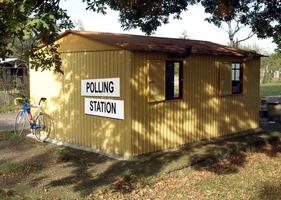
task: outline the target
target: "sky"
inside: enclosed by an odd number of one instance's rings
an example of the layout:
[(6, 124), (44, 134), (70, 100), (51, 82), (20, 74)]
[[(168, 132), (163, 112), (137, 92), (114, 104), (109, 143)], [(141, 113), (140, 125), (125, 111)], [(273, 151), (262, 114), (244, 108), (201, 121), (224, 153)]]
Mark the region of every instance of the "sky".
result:
[[(190, 6), (187, 11), (181, 14), (181, 20), (170, 19), (169, 24), (162, 25), (152, 36), (179, 38), (185, 30), (189, 39), (204, 40), (227, 45), (228, 41), (228, 36), (226, 31), (211, 24), (204, 20), (208, 15), (204, 12), (204, 8), (199, 5), (194, 6)], [(68, 14), (72, 20), (81, 20), (85, 30), (90, 31), (106, 32), (121, 33), (131, 34), (144, 35), (139, 29), (134, 29), (127, 31), (122, 30), (121, 25), (119, 21), (119, 17), (118, 12), (108, 9), (108, 10), (106, 15), (96, 13), (92, 11), (86, 11), (86, 3), (83, 3), (82, 0), (65, 0), (61, 2), (61, 7), (67, 10)], [(276, 46), (271, 39), (259, 39), (255, 36), (241, 44), (253, 46), (256, 45), (263, 49), (263, 53), (267, 53), (268, 54), (274, 52)], [(245, 28), (239, 33), (238, 37), (242, 39), (250, 33), (250, 29)]]

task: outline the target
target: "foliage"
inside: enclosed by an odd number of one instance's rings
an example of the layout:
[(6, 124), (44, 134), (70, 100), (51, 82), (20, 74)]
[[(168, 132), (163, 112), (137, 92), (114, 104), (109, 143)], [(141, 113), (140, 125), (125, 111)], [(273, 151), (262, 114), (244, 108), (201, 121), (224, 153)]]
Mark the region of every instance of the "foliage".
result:
[(254, 43), (251, 44), (243, 45), (242, 44), (238, 44), (238, 48), (247, 50), (252, 51), (254, 51), (260, 54), (264, 55), (268, 55), (268, 52), (260, 46), (258, 44)]
[(256, 33), (259, 38), (266, 38), (271, 37), (278, 46), (279, 51), (281, 48), (281, 39), (280, 35), (281, 29), (281, 2), (278, 0), (269, 1), (267, 0), (258, 0), (260, 1), (252, 0), (225, 0), (227, 1), (219, 0), (202, 0), (202, 4), (205, 8), (205, 11), (212, 15), (206, 20), (211, 22), (220, 27), (222, 22), (227, 22), (236, 19), (242, 24), (250, 26), (253, 32)]
[[(223, 22), (230, 22), (235, 20), (242, 25), (249, 26), (253, 32), (260, 38), (273, 38), (274, 42), (278, 45), (278, 49), (281, 50), (281, 38), (280, 34), (281, 30), (281, 1), (277, 0), (270, 1), (266, 0), (185, 0), (155, 0), (153, 1), (147, 0), (81, 0), (87, 3), (87, 9), (97, 12), (105, 14), (107, 7), (120, 12), (120, 20), (122, 28), (126, 30), (138, 27), (147, 34), (152, 34), (160, 26), (169, 22), (170, 16), (179, 20), (182, 12), (187, 10), (188, 6), (201, 3), (205, 8), (205, 12), (210, 14), (210, 17), (206, 20), (220, 27)], [(40, 68), (43, 70), (52, 70), (56, 72), (62, 72), (60, 67), (61, 61), (58, 55), (58, 46), (53, 44), (59, 33), (63, 30), (73, 28), (73, 25), (64, 9), (60, 8), (60, 0), (26, 0), (22, 1), (10, 0), (1, 0), (0, 5), (0, 58), (5, 58), (11, 55), (26, 56), (30, 56), (33, 60), (33, 67), (38, 70)], [(47, 56), (45, 58), (43, 51), (37, 52), (32, 52), (32, 48), (40, 43), (44, 44)]]
[(266, 0), (258, 0), (260, 1), (252, 0), (187, 0), (183, 1), (179, 0), (157, 0), (153, 1), (147, 0), (132, 0), (128, 1), (124, 0), (82, 0), (88, 4), (87, 9), (102, 13), (106, 13), (107, 6), (120, 12), (120, 22), (125, 30), (138, 27), (147, 34), (151, 34), (160, 26), (169, 22), (169, 17), (172, 16), (175, 18), (179, 19), (181, 12), (186, 11), (188, 6), (201, 3), (205, 9), (205, 12), (210, 14), (210, 17), (206, 20), (220, 27), (223, 22), (228, 22), (235, 19), (243, 25), (248, 25), (259, 38), (273, 38), (274, 42), (278, 45), (278, 49), (281, 49), (281, 38), (280, 34), (281, 30), (281, 1), (277, 0), (270, 1)]
[(42, 71), (50, 69), (53, 69), (54, 72), (58, 72), (63, 73), (61, 66), (62, 61), (61, 61), (59, 52), (58, 51), (59, 45), (57, 44), (49, 44), (39, 50), (31, 52), (31, 56), (30, 63), (31, 68), (36, 70), (37, 71), (40, 69)]
[[(17, 54), (21, 54), (21, 56), (25, 56), (38, 57), (36, 53), (32, 52), (32, 48), (40, 43), (48, 45), (50, 55), (52, 60), (48, 58), (48, 62), (45, 60), (37, 60), (36, 66), (35, 68), (41, 67), (47, 62), (48, 64), (42, 68), (57, 71), (61, 71), (57, 69), (60, 58), (56, 56), (57, 52), (58, 46), (52, 45), (61, 30), (71, 28), (72, 24), (65, 10), (59, 7), (60, 0), (50, 0), (46, 1), (40, 0), (26, 0), (22, 1), (8, 0), (4, 0), (0, 2), (0, 58), (5, 58), (11, 55)], [(15, 47), (20, 45), (23, 52), (16, 52)], [(49, 65), (49, 61), (55, 62)]]
[[(260, 78), (260, 82), (263, 84), (272, 83), (276, 83), (278, 84), (272, 85), (266, 85), (261, 87), (261, 91), (262, 89), (266, 94), (275, 95), (273, 94), (279, 94), (280, 95), (281, 89), (281, 53), (276, 52), (276, 53), (271, 54), (266, 57), (262, 57), (261, 60), (260, 72), (261, 70)], [(267, 55), (268, 53), (258, 45), (256, 44), (252, 44), (250, 45), (238, 45), (239, 48), (256, 52), (263, 55)], [(278, 72), (279, 70), (280, 76), (279, 74), (280, 77), (274, 77), (274, 73)], [(277, 90), (280, 90), (279, 93), (278, 92)]]
[(18, 38), (16, 38), (15, 37), (14, 42), (11, 48), (12, 48), (13, 55), (12, 56), (21, 58), (22, 56), (24, 60), (28, 60), (28, 52), (35, 46), (39, 45), (38, 40), (37, 41), (35, 37), (31, 37), (28, 39), (23, 41)]
[(81, 19), (74, 19), (72, 20), (74, 27), (75, 30), (85, 31), (85, 28), (83, 23)]
[(29, 96), (29, 89), (28, 74), (28, 70), (25, 65), (25, 62), (17, 62), (18, 68), (14, 68), (14, 63), (10, 64), (2, 64), (0, 68), (0, 113), (18, 110), (20, 106), (16, 106), (13, 101), (14, 98), (21, 96)]
[(181, 12), (187, 10), (187, 6), (196, 2), (196, 0), (188, 0), (184, 1), (180, 0), (153, 0), (155, 1), (145, 0), (140, 1), (138, 0), (129, 0), (131, 1), (123, 0), (83, 0), (83, 2), (87, 2), (88, 6), (87, 9), (88, 9), (105, 14), (108, 5), (112, 9), (120, 12), (120, 20), (122, 27), (126, 30), (139, 27), (142, 31), (149, 35), (153, 33), (162, 23), (165, 24), (169, 22), (169, 16), (173, 15), (172, 16), (177, 19), (180, 19)]
[(268, 83), (274, 81), (273, 79), (273, 75), (275, 71), (280, 71), (281, 73), (281, 54), (280, 52), (278, 53), (271, 54), (269, 57), (262, 58), (261, 67), (261, 72), (264, 73), (264, 76), (262, 77), (261, 78), (262, 83)]
[[(227, 21), (221, 24), (220, 26), (227, 32), (229, 40), (229, 45), (237, 48), (242, 44), (240, 43), (249, 39), (255, 35), (256, 34), (252, 31), (249, 32), (247, 36), (242, 37), (242, 39), (237, 37), (238, 33), (240, 33), (242, 29), (246, 27), (246, 26), (240, 23), (239, 19), (232, 19), (234, 20)], [(223, 24), (226, 24), (227, 28), (224, 28)]]
[(187, 31), (185, 29), (181, 34), (179, 38), (184, 39), (189, 39), (189, 36)]

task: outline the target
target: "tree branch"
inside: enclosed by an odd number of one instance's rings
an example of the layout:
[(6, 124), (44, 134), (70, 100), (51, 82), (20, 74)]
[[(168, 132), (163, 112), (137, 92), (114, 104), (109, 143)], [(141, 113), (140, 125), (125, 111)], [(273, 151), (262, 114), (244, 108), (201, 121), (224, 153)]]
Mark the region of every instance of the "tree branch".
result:
[(243, 41), (247, 40), (255, 35), (255, 32), (250, 32), (248, 36), (245, 38), (237, 41), (237, 43), (243, 42)]

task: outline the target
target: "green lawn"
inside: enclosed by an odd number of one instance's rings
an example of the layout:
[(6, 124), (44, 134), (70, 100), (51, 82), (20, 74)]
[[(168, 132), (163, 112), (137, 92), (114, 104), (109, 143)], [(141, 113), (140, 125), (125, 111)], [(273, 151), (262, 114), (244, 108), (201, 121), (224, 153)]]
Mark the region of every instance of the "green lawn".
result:
[(272, 83), (270, 84), (261, 84), (260, 89), (260, 96), (270, 96), (281, 95), (281, 83)]

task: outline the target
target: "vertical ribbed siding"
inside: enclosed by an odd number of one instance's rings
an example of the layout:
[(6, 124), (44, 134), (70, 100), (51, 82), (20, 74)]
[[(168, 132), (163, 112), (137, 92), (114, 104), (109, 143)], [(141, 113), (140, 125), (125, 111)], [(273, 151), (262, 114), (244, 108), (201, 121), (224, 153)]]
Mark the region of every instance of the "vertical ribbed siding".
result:
[[(51, 136), (71, 143), (78, 144), (100, 150), (107, 153), (125, 156), (137, 155), (174, 147), (187, 143), (197, 141), (204, 138), (210, 138), (258, 127), (259, 70), (259, 58), (247, 61), (244, 71), (244, 95), (219, 97), (219, 68), (220, 62), (239, 62), (241, 59), (226, 57), (193, 55), (184, 61), (184, 93), (183, 100), (176, 100), (153, 103), (148, 103), (148, 94), (147, 79), (148, 73), (147, 60), (156, 59), (166, 59), (165, 54), (136, 53), (132, 54), (123, 50), (114, 50), (110, 51), (103, 51), (68, 53), (62, 53), (64, 76), (47, 72), (31, 72), (31, 97), (37, 101), (41, 96), (48, 97), (48, 102), (46, 110), (54, 120), (54, 129)], [(84, 99), (80, 93), (80, 83), (81, 79), (120, 77), (121, 98), (117, 98), (125, 101), (125, 120), (119, 120), (93, 116), (84, 114)], [(57, 88), (49, 93), (49, 88)]]
[(247, 61), (244, 71), (244, 94), (240, 95), (223, 97), (219, 96), (219, 63), (241, 61), (240, 59), (228, 57), (193, 55), (185, 60), (184, 65), (184, 95), (183, 100), (176, 100), (153, 103), (148, 103), (147, 78), (148, 74), (147, 67), (147, 60), (160, 59), (166, 59), (165, 55), (142, 53), (135, 53), (132, 62), (132, 103), (132, 142), (133, 155), (137, 155), (164, 149), (171, 148), (187, 143), (196, 141), (206, 138), (210, 138), (258, 127), (258, 102), (259, 94), (258, 90), (259, 80), (259, 59)]
[[(43, 88), (47, 92), (49, 87), (58, 87), (58, 94), (49, 93), (48, 100), (48, 107), (44, 110), (54, 119), (54, 128), (51, 137), (65, 141), (70, 143), (84, 146), (103, 151), (102, 152), (129, 157), (131, 153), (131, 133), (131, 95), (130, 91), (131, 59), (131, 53), (124, 50), (110, 50), (108, 51), (80, 52), (66, 53), (61, 53), (64, 75), (55, 74), (44, 72), (33, 72), (32, 77), (46, 76), (55, 81), (50, 81)], [(120, 77), (120, 87), (121, 97), (111, 97), (108, 99), (124, 100), (125, 120), (114, 119), (84, 114), (84, 98), (81, 94), (81, 79), (109, 78), (113, 78)], [(33, 98), (39, 98), (39, 89), (31, 91)], [(34, 78), (31, 84), (39, 84)]]

